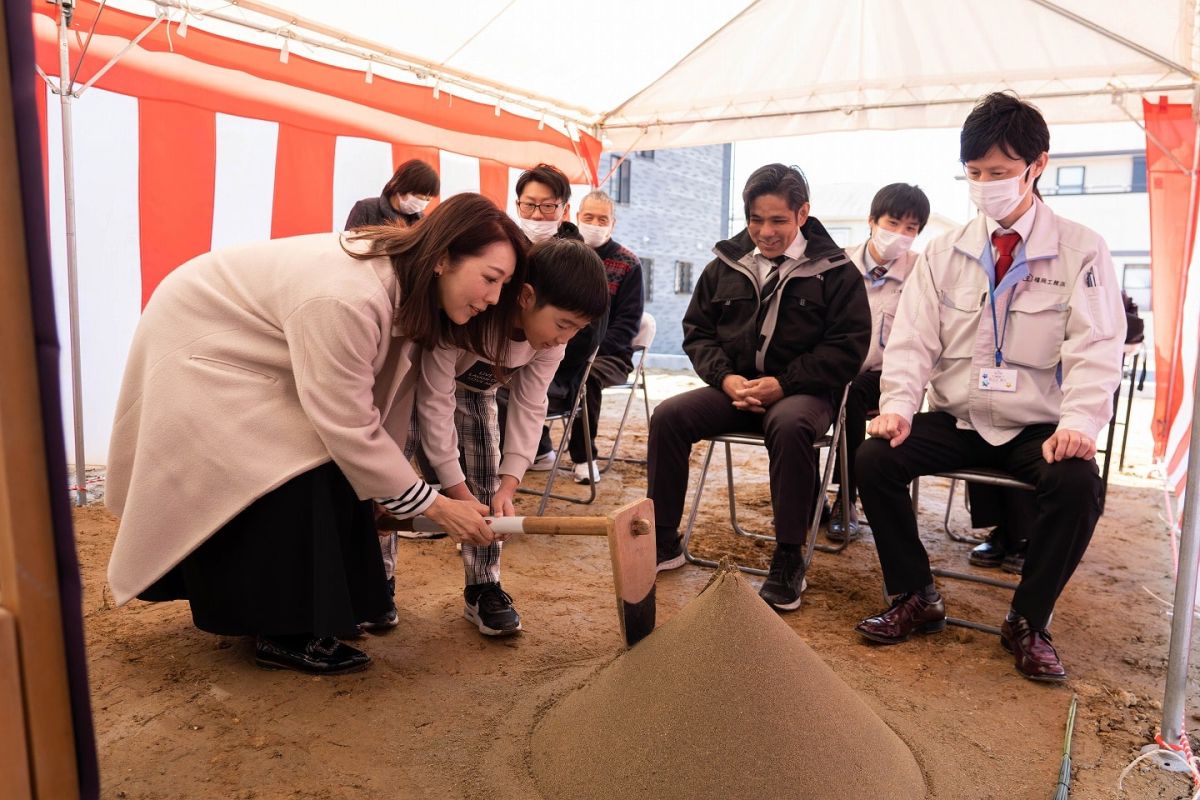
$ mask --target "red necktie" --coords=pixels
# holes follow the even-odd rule
[[[997,230],[992,233],[992,241],[996,248],[997,254],[995,265],[995,285],[998,286],[1012,264],[1012,254],[1021,239],[1019,232],[1002,233]]]

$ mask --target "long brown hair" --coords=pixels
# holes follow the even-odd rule
[[[367,243],[367,252],[346,251],[349,255],[363,260],[384,256],[389,256],[400,287],[400,301],[395,313],[395,322],[404,336],[428,349],[451,346],[477,353],[496,364],[505,364],[510,331],[516,326],[519,313],[518,297],[520,289],[527,280],[527,240],[514,221],[483,195],[463,192],[440,204],[417,226],[406,228],[388,225],[359,228],[346,238]],[[510,282],[503,286],[498,303],[462,325],[455,325],[441,309],[435,269],[443,258],[448,258],[453,271],[463,257],[476,255],[491,244],[504,241],[511,245],[516,255],[515,267]]]

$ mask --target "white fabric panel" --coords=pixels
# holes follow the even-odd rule
[[[138,102],[133,98],[93,88],[73,103],[73,123],[80,341],[83,404],[84,456],[89,465],[106,461],[116,402],[130,343],[141,313],[138,190]],[[64,424],[69,463],[74,463],[74,426],[72,400],[69,317],[60,106],[57,96],[48,96],[48,134],[51,254],[57,323],[63,355],[61,365]]]
[[[508,173],[508,182],[507,203],[505,207],[506,212],[516,220],[518,213],[516,207],[516,184],[520,176],[525,171],[514,167],[510,167]]]
[[[392,147],[390,143],[355,137],[340,136],[336,139],[333,184],[333,209],[332,230],[342,230],[353,204],[362,199],[379,196],[383,187],[392,175]]]
[[[441,150],[439,151],[440,159],[439,173],[441,182],[441,193],[439,198],[443,201],[456,194],[464,192],[479,192],[479,162],[477,158]]]
[[[278,123],[216,113],[216,158],[212,246],[214,250],[233,245],[270,239]]]

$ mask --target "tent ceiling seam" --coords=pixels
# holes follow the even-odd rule
[[[1195,81],[1200,80],[1200,76],[1189,68],[1161,55],[1152,50],[1106,28],[1097,23],[1080,16],[1068,10],[1049,0],[1027,0],[1032,3],[1042,7],[1076,24],[1098,33],[1108,39],[1143,55]]]
[[[515,4],[516,0],[509,0],[509,2],[447,56],[439,64],[444,67],[448,62],[456,56],[480,35],[485,31],[501,16],[505,13]]]
[[[197,18],[207,17],[265,33],[280,34],[279,26],[269,26],[248,19],[244,12],[249,11],[280,21],[289,26],[327,37],[334,41],[325,41],[289,32],[288,38],[296,42],[389,66],[414,74],[420,79],[434,79],[444,84],[461,88],[541,114],[572,122],[584,129],[592,129],[598,112],[569,104],[559,100],[490,81],[481,77],[426,61],[394,50],[382,44],[357,37],[339,29],[293,15],[257,0],[233,0],[221,7],[232,7],[241,13],[237,16],[221,13],[217,10],[199,10],[185,0],[146,0],[160,7],[184,9]]]
[[[686,61],[693,55],[712,41],[762,2],[762,0],[753,0],[737,14],[728,20],[657,77],[611,110],[602,114],[597,122],[597,126],[602,129],[606,126],[606,121],[613,116],[621,112],[626,106],[651,89],[659,82]]]
[[[666,127],[687,124],[764,119],[797,116],[807,116],[836,112],[851,114],[867,111],[899,110],[908,108],[965,104],[976,102],[977,98],[963,96],[954,98],[908,102],[865,104],[854,106],[827,106],[815,109],[721,116],[686,117],[675,120],[646,120],[607,124],[603,126],[606,131],[631,130],[647,130],[653,127]],[[1139,94],[1154,92],[1191,91],[1196,87],[1194,83],[1182,84],[1154,85],[1139,87],[1123,87],[1110,85],[1092,90],[1057,92],[1024,95],[1024,99],[1030,100],[1096,96],[1101,95]]]

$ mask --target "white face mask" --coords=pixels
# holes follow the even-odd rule
[[[910,250],[915,237],[888,230],[877,224],[872,234],[871,239],[875,252],[879,254],[881,263],[887,264]]]
[[[429,205],[429,200],[420,198],[410,194],[405,194],[400,197],[396,203],[396,207],[399,212],[403,214],[417,214],[423,212],[425,208]]]
[[[557,232],[560,224],[560,220],[538,220],[519,217],[517,221],[520,227],[527,237],[535,244],[550,238]]]
[[[1020,187],[1021,181],[1028,175],[1033,165],[1031,164],[1019,175],[1011,178],[989,181],[980,181],[967,178],[971,200],[984,215],[991,219],[998,221],[1007,217],[1021,204],[1033,185],[1032,179],[1023,192]]]
[[[582,223],[578,223],[578,228],[585,243],[592,248],[598,248],[611,239],[612,226],[600,226]]]

